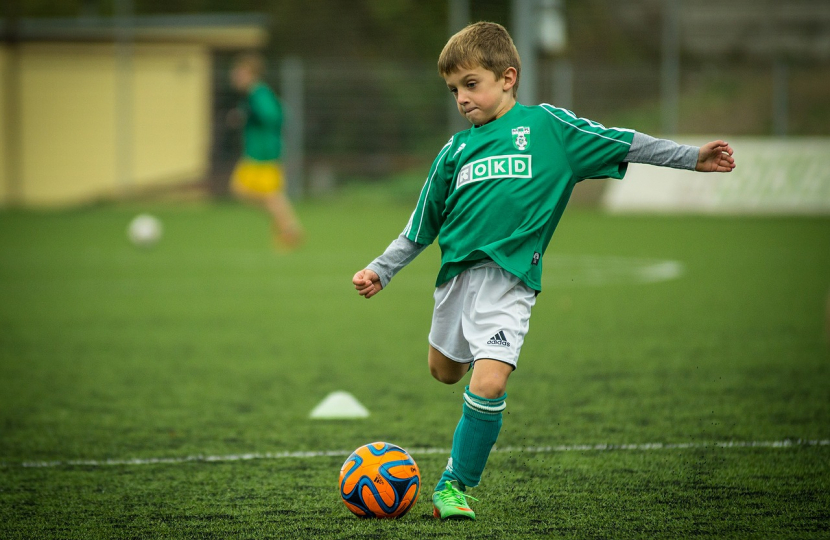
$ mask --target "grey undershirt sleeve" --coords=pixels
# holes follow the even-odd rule
[[[383,253],[369,264],[367,268],[377,273],[380,279],[381,285],[385,288],[395,274],[417,257],[428,246],[411,241],[402,232],[387,248]]]
[[[628,154],[624,161],[631,163],[640,163],[682,169],[695,170],[699,152],[699,148],[694,146],[682,145],[670,140],[658,139],[642,133],[635,132]]]

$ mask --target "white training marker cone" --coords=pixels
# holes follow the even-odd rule
[[[326,396],[310,413],[310,418],[315,419],[341,419],[364,418],[369,417],[369,412],[354,396],[347,392],[343,391],[335,391]]]

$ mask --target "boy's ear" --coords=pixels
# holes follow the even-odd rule
[[[516,83],[517,79],[517,70],[513,67],[508,67],[503,73],[503,91],[511,90]]]

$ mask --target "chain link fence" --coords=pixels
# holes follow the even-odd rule
[[[451,98],[434,65],[344,60],[302,60],[300,81],[289,81],[303,90],[299,103],[283,102],[296,128],[287,130],[283,136],[300,145],[300,178],[293,178],[295,195],[312,195],[334,189],[338,184],[355,179],[377,182],[414,169],[425,171],[434,156],[459,125],[453,117]],[[827,136],[830,132],[830,108],[825,97],[830,94],[830,65],[805,65],[788,67],[783,73],[772,65],[749,64],[724,66],[688,65],[682,71],[677,116],[679,133],[720,136],[774,136],[783,124],[790,136]],[[560,59],[540,62],[540,101],[548,102],[610,126],[626,127],[661,136],[660,65],[627,66],[571,63]],[[233,57],[225,56],[215,58],[212,186],[220,194],[240,150],[240,133],[226,126],[227,111],[234,107],[240,98],[230,87],[227,74]],[[265,79],[279,95],[287,84],[283,59],[273,59]]]

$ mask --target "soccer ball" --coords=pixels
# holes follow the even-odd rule
[[[149,247],[154,245],[160,240],[162,233],[162,225],[160,219],[148,214],[140,214],[133,219],[130,223],[127,231],[128,237],[134,245],[142,247]]]
[[[418,466],[409,454],[398,446],[383,442],[376,442],[359,447],[351,454],[340,469],[340,493],[344,503],[351,512],[362,518],[398,518],[406,514],[417,501],[420,485],[420,475]]]

